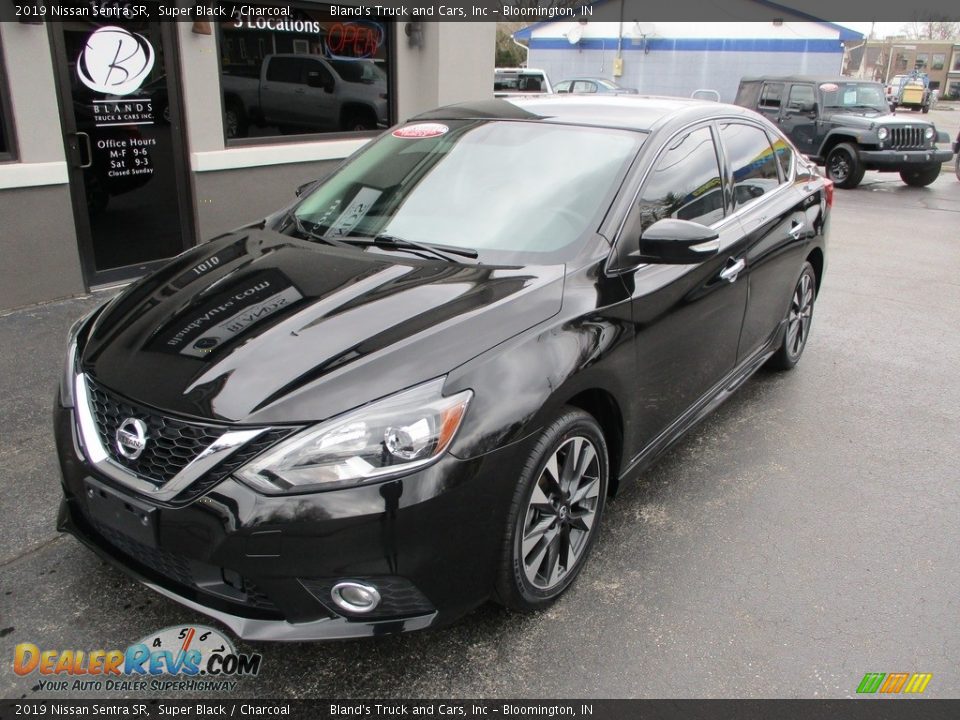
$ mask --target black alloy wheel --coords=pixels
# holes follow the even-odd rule
[[[851,145],[843,143],[833,148],[828,154],[826,162],[827,175],[839,188],[850,189],[857,187],[860,183],[864,174],[864,169],[855,148]]]
[[[558,418],[545,429],[524,467],[511,507],[496,595],[501,603],[516,610],[527,611],[539,609],[551,603],[567,589],[580,571],[593,543],[604,506],[607,491],[609,470],[607,448],[601,428],[592,416],[577,408],[566,408]]]
[[[799,360],[806,345],[810,330],[817,289],[815,271],[810,263],[806,262],[793,292],[786,318],[786,327],[782,343],[768,363],[771,368],[777,370],[788,370],[793,368]]]

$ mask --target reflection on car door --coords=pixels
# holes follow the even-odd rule
[[[721,253],[697,265],[646,264],[624,277],[632,296],[637,362],[636,392],[640,409],[638,440],[646,446],[678,420],[734,368],[747,291],[735,269],[743,253],[741,224],[727,212],[719,163],[711,126],[705,125],[679,134],[667,143],[644,182],[639,198],[625,226],[629,232],[640,232],[661,218],[672,217],[712,226],[720,235]]]
[[[318,58],[304,57],[301,61],[301,80],[305,89],[304,95],[298,111],[298,117],[301,125],[309,129],[321,130],[338,128],[339,119],[336,115],[338,104],[335,100],[335,95],[327,90],[323,85],[335,90],[336,83],[333,73],[323,60]],[[318,81],[311,85],[310,80],[311,76],[315,76]]]
[[[305,86],[301,81],[301,63],[297,57],[274,56],[268,58],[264,76],[261,81],[260,94],[260,108],[266,124],[284,126],[296,124],[298,106],[302,105]]]
[[[749,297],[740,338],[738,361],[744,361],[769,341],[786,315],[792,289],[801,268],[800,255],[813,231],[814,218],[805,215],[805,195],[792,180],[793,150],[782,137],[775,135],[771,138],[763,127],[745,122],[732,122],[721,125],[720,129],[723,151],[731,170],[734,187],[735,208],[745,234],[745,259],[744,284],[749,286]]]

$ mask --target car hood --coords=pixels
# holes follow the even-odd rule
[[[915,126],[933,126],[932,122],[911,117],[905,117],[890,113],[880,114],[864,111],[866,112],[839,112],[829,115],[829,120],[841,125],[868,129],[872,128],[910,125]]]
[[[152,408],[192,417],[242,423],[307,422],[321,420],[396,391],[442,375],[488,349],[556,314],[560,308],[565,266],[498,267],[423,261],[398,253],[383,254],[310,243],[267,231],[251,230],[226,236],[183,254],[161,270],[131,286],[108,305],[92,324],[80,360],[82,370],[102,386]]]

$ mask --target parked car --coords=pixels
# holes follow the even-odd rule
[[[902,180],[910,186],[926,186],[938,178],[943,163],[952,160],[951,150],[938,150],[937,143],[949,143],[949,135],[937,131],[933,123],[925,120],[907,119],[892,114],[886,104],[883,86],[876,82],[837,77],[790,76],[745,78],[741,80],[735,103],[756,111],[779,126],[802,152],[820,165],[825,166],[827,175],[841,188],[855,188],[861,181],[865,171],[899,172]]]
[[[490,598],[523,612],[545,608],[565,591],[581,571],[603,517],[606,500],[763,366],[791,369],[804,351],[823,274],[833,188],[774,125],[740,107],[685,99],[543,97],[450,106],[421,115],[370,143],[326,180],[305,186],[293,206],[192,249],[128,288],[73,327],[55,412],[55,433],[64,483],[58,526],[151,588],[216,619],[251,640],[303,640],[378,635],[447,624]],[[521,163],[537,169],[536,191],[518,193],[502,172]]]
[[[496,68],[494,72],[494,97],[504,97],[512,95],[552,93],[553,89],[548,76],[544,70],[533,68]]]
[[[591,94],[638,94],[636,89],[621,86],[613,80],[591,77],[579,77],[563,80],[555,86],[555,92],[560,93]]]
[[[387,81],[385,72],[370,59],[334,59],[302,54],[272,54],[265,57],[260,65],[228,65],[223,68],[224,114],[227,138],[246,136],[249,123],[264,126],[274,126],[292,132],[371,130],[388,124]]]

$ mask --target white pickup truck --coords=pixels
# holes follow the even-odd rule
[[[225,65],[223,69],[224,113],[227,138],[246,137],[250,124],[279,128],[285,132],[299,132],[371,130],[389,125],[387,75],[373,60],[330,58],[301,54],[272,54],[265,57],[260,66]]]

